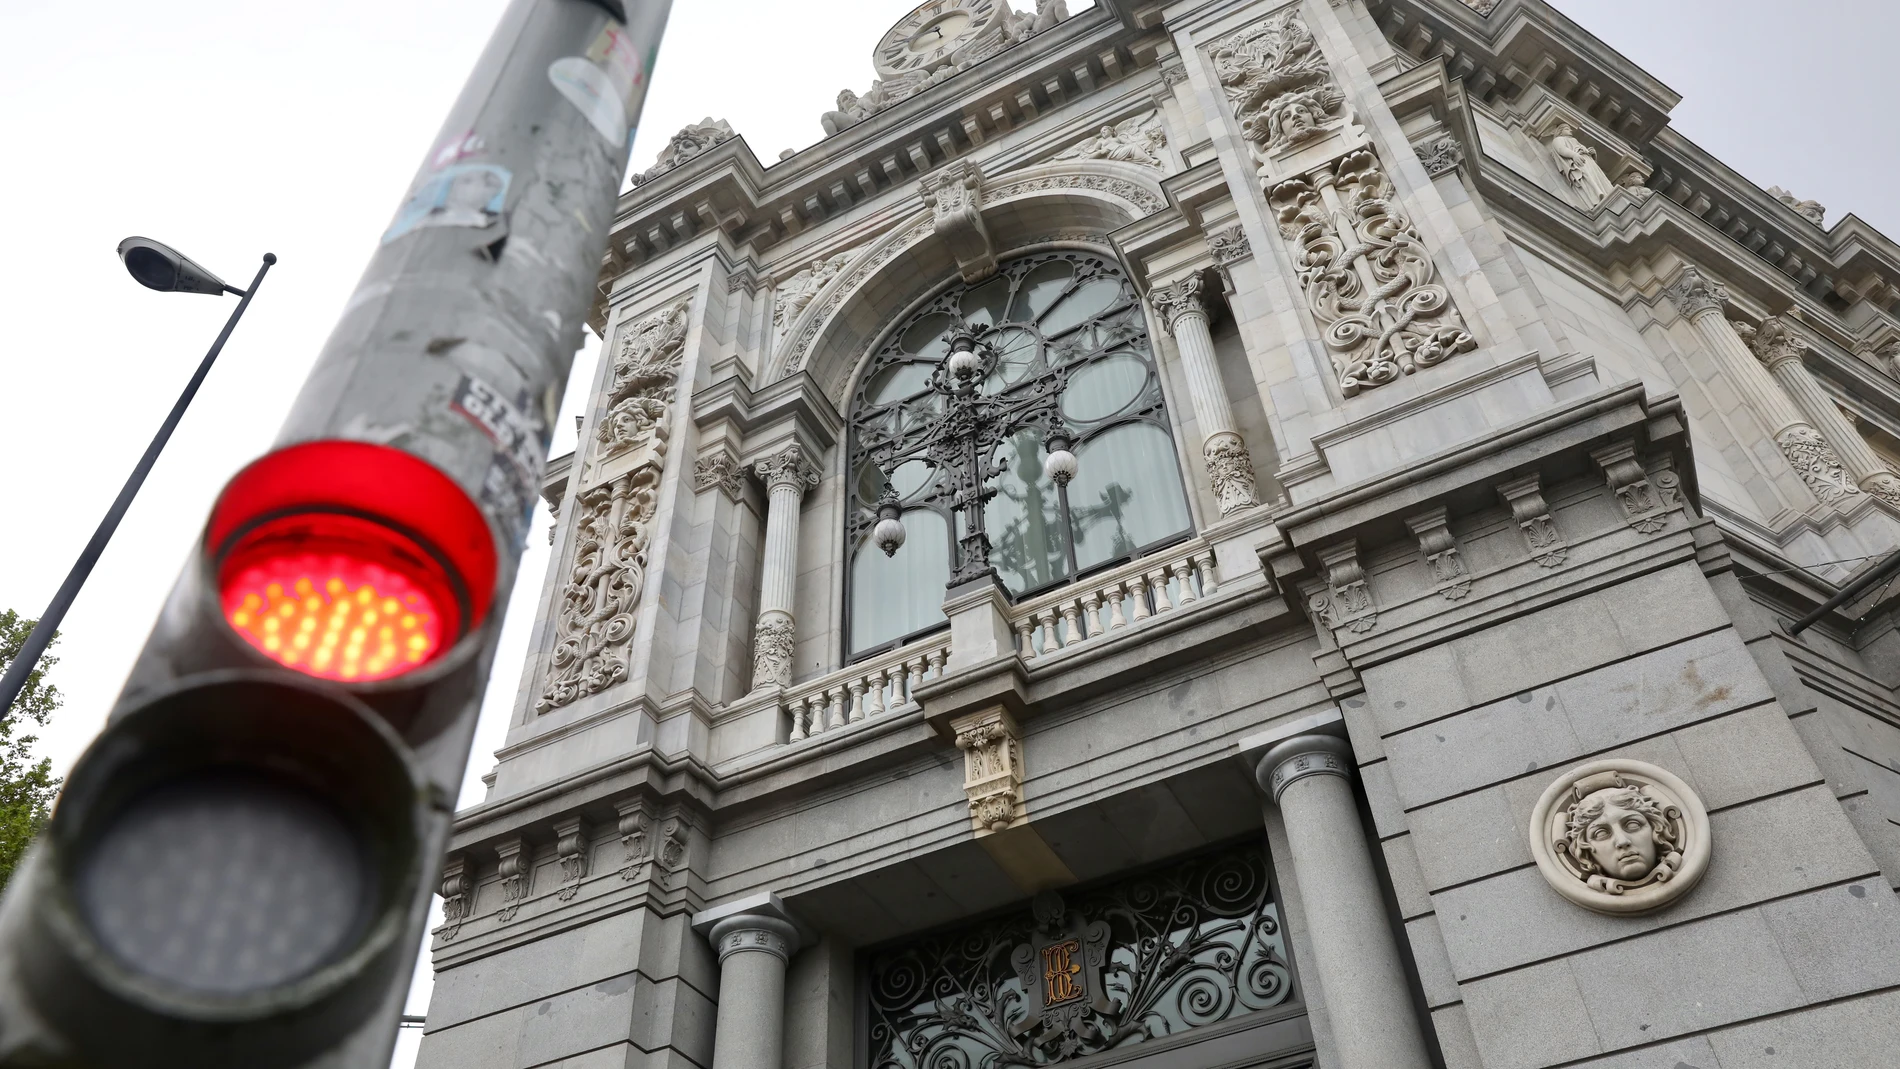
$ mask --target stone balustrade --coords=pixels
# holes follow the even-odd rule
[[[793,719],[789,741],[795,743],[869,719],[873,719],[915,706],[910,693],[926,681],[941,678],[949,652],[949,635],[938,634],[851,665],[839,671],[793,688],[784,699]]]
[[[1219,591],[1213,549],[1199,538],[1167,548],[1114,569],[1020,602],[1009,615],[1023,661],[1033,663],[1187,606]]]

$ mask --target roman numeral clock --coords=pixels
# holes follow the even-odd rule
[[[930,71],[956,61],[969,46],[990,38],[1000,37],[1009,9],[1001,0],[931,0],[908,13],[886,33],[876,48],[873,64],[884,78],[898,78]]]

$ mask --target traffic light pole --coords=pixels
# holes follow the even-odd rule
[[[271,450],[228,483],[98,739],[73,768],[52,819],[0,901],[0,1063],[112,1066],[379,1067],[388,1062],[553,426],[596,283],[669,0],[513,0],[410,186]]]

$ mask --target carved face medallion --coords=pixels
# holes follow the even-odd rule
[[[1643,913],[1658,909],[1686,893],[1706,871],[1711,849],[1707,812],[1694,792],[1678,778],[1657,766],[1621,758],[1587,763],[1563,775],[1546,790],[1533,812],[1530,834],[1533,855],[1543,876],[1564,898],[1595,911],[1613,914]]]
[[[874,53],[874,64],[881,77],[892,78],[918,71],[926,71],[953,61],[958,50],[973,43],[1003,15],[1007,8],[997,0],[929,0],[906,15],[883,36]]]

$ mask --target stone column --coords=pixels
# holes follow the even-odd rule
[[[1861,491],[1844,472],[1840,457],[1830,443],[1800,411],[1723,314],[1730,295],[1724,287],[1709,280],[1694,267],[1687,267],[1663,293],[1684,315],[1688,316],[1725,378],[1766,423],[1771,436],[1817,499],[1832,506]]]
[[[1255,476],[1246,444],[1233,425],[1231,406],[1218,372],[1201,277],[1191,276],[1155,290],[1150,297],[1164,327],[1176,341],[1188,382],[1190,397],[1197,422],[1203,434],[1202,450],[1209,478],[1218,496],[1222,516],[1259,504]]]
[[[803,448],[795,443],[753,464],[754,470],[767,489],[768,506],[762,568],[760,609],[753,637],[754,653],[753,690],[774,686],[785,687],[791,684],[795,631],[794,601],[797,570],[797,541],[802,495],[806,488],[818,484],[818,471],[806,458]]]
[[[1259,760],[1255,776],[1282,810],[1297,884],[1303,901],[1313,949],[1313,963],[1335,1030],[1339,1069],[1425,1069],[1429,1062],[1350,783],[1350,748],[1344,740],[1331,735],[1302,735],[1277,743]]]
[[[1757,328],[1734,322],[1730,326],[1748,344],[1801,412],[1835,450],[1848,478],[1860,490],[1900,506],[1900,478],[1891,471],[1830,398],[1802,359],[1809,347],[1777,317],[1766,317]]]
[[[784,919],[757,913],[742,913],[714,923],[708,936],[718,956],[721,971],[712,1069],[782,1069],[785,977],[788,961],[798,942],[796,929]]]

